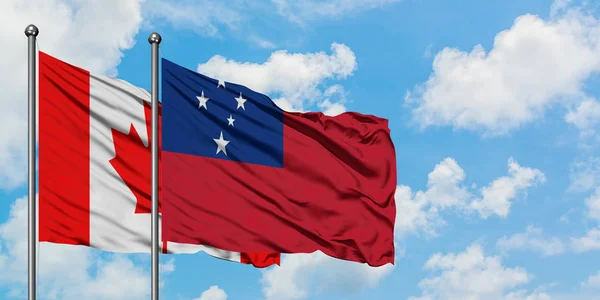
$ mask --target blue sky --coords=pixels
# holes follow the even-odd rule
[[[6,1],[0,4],[1,52],[0,88],[6,93],[1,99],[0,126],[7,129],[0,133],[0,271],[0,299],[22,298],[26,287],[24,202],[15,200],[26,195],[25,167],[26,97],[25,25],[35,22],[40,28],[39,49],[96,73],[116,76],[149,90],[150,48],[146,39],[153,30],[162,34],[161,56],[188,68],[248,86],[269,96],[285,109],[337,113],[347,110],[388,118],[396,149],[398,173],[396,239],[398,256],[395,265],[375,269],[314,254],[284,256],[282,266],[261,270],[200,254],[162,257],[164,285],[160,294],[167,299],[600,299],[600,188],[600,141],[596,132],[600,119],[600,5],[594,1],[538,0],[522,1],[360,0],[290,1],[221,1],[110,0],[99,4],[92,1]],[[42,299],[149,299],[149,255],[114,255],[85,248],[41,245],[40,283]]]

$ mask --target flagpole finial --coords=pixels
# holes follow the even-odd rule
[[[152,44],[160,44],[160,43],[162,39],[159,33],[154,32],[152,33],[151,33],[148,39],[149,43]]]
[[[38,29],[35,25],[31,24],[27,26],[24,32],[27,37],[32,36],[37,37],[38,33],[39,35],[39,31]],[[160,39],[160,36],[159,37]]]

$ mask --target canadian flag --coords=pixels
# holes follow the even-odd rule
[[[150,93],[123,80],[93,74],[81,68],[69,64],[39,51],[39,242],[46,242],[88,246],[107,251],[126,253],[149,253],[151,244],[150,186],[151,172],[151,122]],[[162,253],[194,253],[202,251],[219,258],[264,267],[281,262],[279,253],[241,253],[222,250],[207,246],[182,244],[163,241],[160,246]],[[198,170],[198,174],[201,179],[202,170]]]

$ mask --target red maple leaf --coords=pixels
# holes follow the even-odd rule
[[[109,161],[124,182],[135,196],[137,201],[135,213],[142,214],[147,214],[151,213],[151,142],[151,105],[144,101],[144,108],[146,128],[149,145],[145,146],[134,126],[131,124],[129,133],[126,134],[113,128],[112,133],[115,150],[115,157]],[[159,116],[158,128],[159,136],[159,161],[160,163],[161,131],[161,105],[159,102]],[[160,187],[161,177],[159,171],[159,196],[160,194]],[[159,197],[159,212],[161,212],[161,202]]]

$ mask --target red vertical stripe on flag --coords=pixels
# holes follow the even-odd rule
[[[39,52],[39,240],[56,243],[90,245],[90,206],[89,202],[90,184],[90,94],[90,81],[89,72],[75,66],[65,63],[42,52]]]

